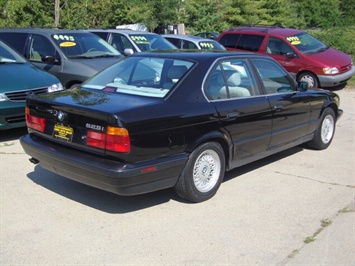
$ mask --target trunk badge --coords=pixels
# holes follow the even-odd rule
[[[63,122],[65,117],[65,113],[61,111],[59,111],[57,116],[59,121],[62,122]]]

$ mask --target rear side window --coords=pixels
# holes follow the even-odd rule
[[[236,47],[237,42],[240,36],[240,34],[236,34],[232,33],[233,34],[224,34],[219,41],[223,46],[227,48],[231,48],[235,49]]]
[[[25,52],[25,46],[28,36],[28,34],[26,33],[13,33],[7,32],[9,33],[0,33],[0,38],[9,45],[16,50],[21,54],[26,57]]]
[[[250,51],[255,52],[259,51],[261,45],[265,37],[266,36],[249,34],[244,34],[240,36],[240,37],[236,48],[238,49]]]

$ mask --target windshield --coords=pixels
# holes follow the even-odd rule
[[[3,42],[0,39],[0,62],[1,64],[8,63],[26,63],[26,60],[20,55],[7,45]]]
[[[304,54],[313,54],[321,52],[327,50],[329,47],[323,43],[318,40],[314,37],[307,33],[303,32],[299,34],[286,37],[286,40],[290,42],[294,47]]]
[[[120,56],[119,52],[98,36],[90,33],[70,33],[66,34],[56,34],[52,35],[52,38],[67,57],[72,58],[84,58],[107,57]]]
[[[177,48],[163,37],[157,34],[146,34],[142,33],[144,34],[131,34],[129,35],[132,41],[138,46],[141,51],[158,50],[166,50],[177,49]]]
[[[183,77],[193,65],[193,62],[167,58],[157,58],[145,56],[141,57],[129,57],[111,66],[87,81],[82,87],[86,88],[103,90],[107,92],[113,92],[150,97],[162,98],[174,87],[179,83]]]
[[[224,46],[219,43],[215,41],[201,41],[200,40],[199,45],[202,48],[200,49],[217,50],[226,50]]]

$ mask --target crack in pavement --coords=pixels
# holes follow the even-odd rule
[[[355,186],[351,185],[340,184],[338,183],[333,183],[322,181],[315,179],[303,176],[295,175],[291,174],[278,171],[275,171],[275,173],[291,176],[303,179],[314,181],[319,183],[331,185],[336,186],[340,186],[352,188],[355,188]]]

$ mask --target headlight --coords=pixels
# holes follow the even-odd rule
[[[338,68],[334,67],[332,68],[323,68],[323,72],[326,74],[338,74],[339,72]]]
[[[48,92],[53,92],[63,90],[63,87],[61,83],[56,83],[58,84],[54,84],[48,87]]]
[[[0,102],[7,101],[9,100],[4,93],[0,93]]]

